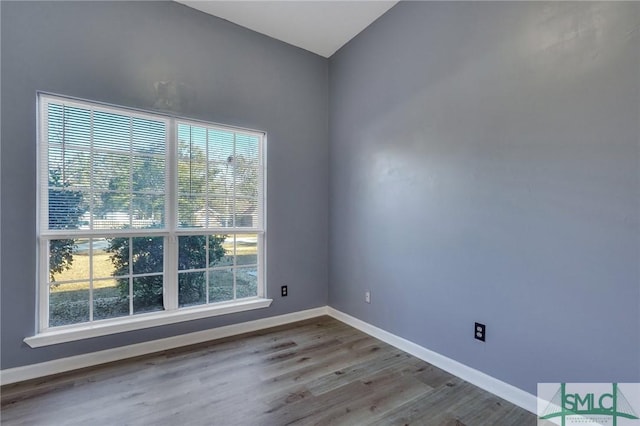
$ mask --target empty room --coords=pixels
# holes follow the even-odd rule
[[[8,425],[578,425],[640,426],[640,2],[328,1],[4,1],[0,1],[1,187],[0,423]]]

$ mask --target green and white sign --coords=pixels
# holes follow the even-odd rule
[[[640,426],[640,419],[638,415],[640,411],[640,383],[538,383],[538,426],[558,424],[562,426],[579,425]]]

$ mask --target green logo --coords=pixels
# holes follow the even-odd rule
[[[610,384],[563,383],[559,384],[538,384],[538,414],[540,420],[553,420],[555,424],[560,419],[560,425],[564,426],[568,423],[581,424],[610,424],[614,426],[618,426],[618,421],[622,419],[633,420],[639,419],[633,405],[637,407],[639,384],[627,384],[632,386],[634,404],[632,405],[620,389],[619,384],[615,383]],[[543,398],[552,392],[556,385],[558,388],[550,399]]]

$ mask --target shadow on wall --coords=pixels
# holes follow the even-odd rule
[[[158,110],[178,112],[184,112],[189,110],[189,108],[193,103],[195,92],[185,83],[173,81],[158,81],[154,83],[155,97],[153,108]]]

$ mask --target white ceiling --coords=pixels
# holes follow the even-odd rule
[[[180,3],[226,20],[328,58],[340,48],[398,2],[396,1],[371,1],[367,0],[347,1],[316,1],[312,0],[284,1],[217,1],[195,0],[175,0]]]

